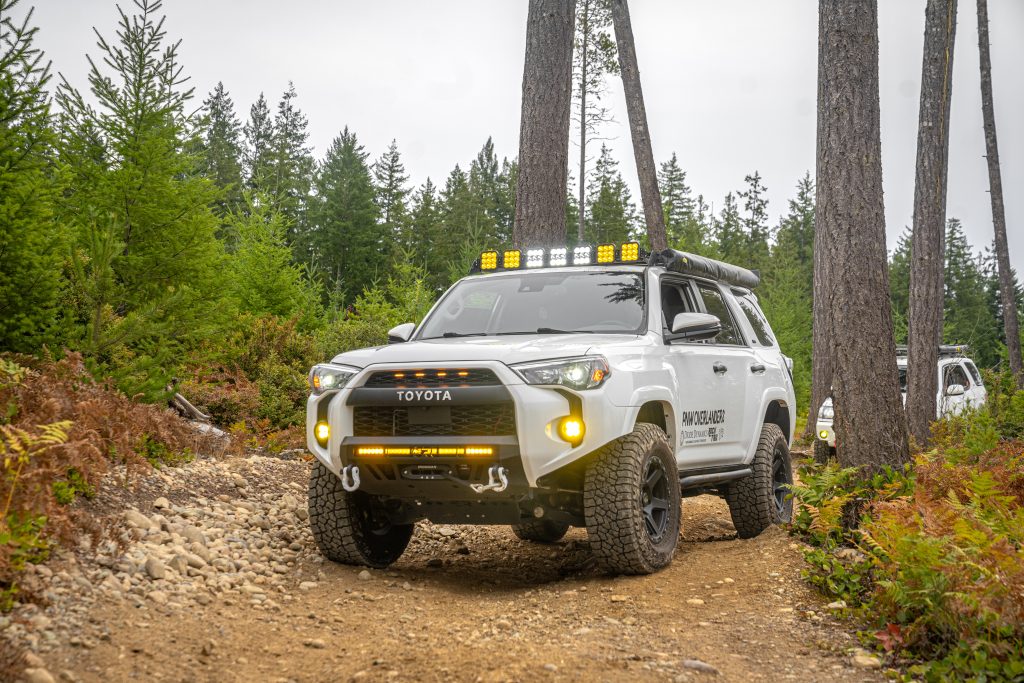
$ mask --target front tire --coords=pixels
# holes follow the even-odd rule
[[[308,495],[309,522],[314,539],[324,557],[337,563],[383,568],[389,566],[401,556],[409,543],[413,532],[413,524],[392,524],[373,496],[359,491],[349,493],[343,489],[340,478],[317,460],[311,471]]]
[[[678,541],[680,522],[680,492],[677,465],[664,431],[652,424],[639,423],[632,432],[601,448],[588,465],[585,476],[584,501],[585,518],[591,550],[601,566],[609,572],[621,574],[650,574],[670,564]]]
[[[564,537],[569,528],[569,524],[557,522],[541,519],[543,520],[535,520],[512,526],[512,530],[519,539],[527,541],[546,543],[552,543],[557,541]]]
[[[751,476],[738,480],[730,484],[725,494],[734,526],[740,538],[754,538],[773,524],[788,523],[792,519],[793,503],[789,493],[793,480],[788,443],[781,429],[776,424],[764,424],[751,468],[753,472]]]

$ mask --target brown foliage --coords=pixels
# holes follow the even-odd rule
[[[89,528],[89,520],[76,518],[73,507],[60,504],[54,492],[54,484],[67,480],[72,472],[79,484],[92,492],[98,488],[111,463],[124,463],[130,472],[148,469],[153,458],[203,450],[209,453],[215,446],[210,437],[200,434],[168,408],[137,403],[115,390],[108,382],[96,382],[87,371],[80,355],[70,354],[55,363],[26,358],[0,359],[0,454],[3,458],[0,485],[0,504],[4,504],[0,533],[5,541],[0,547],[0,585],[10,587],[31,548],[44,554],[48,537],[68,538],[75,529]]]

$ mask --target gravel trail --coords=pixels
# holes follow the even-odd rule
[[[883,681],[878,660],[859,650],[848,625],[834,619],[822,599],[800,579],[801,547],[778,528],[751,540],[737,540],[724,501],[707,496],[684,500],[682,541],[671,567],[650,577],[606,577],[594,566],[583,530],[572,530],[564,540],[550,546],[519,541],[507,527],[471,527],[419,524],[407,554],[387,572],[335,565],[320,559],[306,525],[305,489],[310,465],[301,458],[250,457],[202,461],[150,475],[130,489],[108,487],[102,499],[88,503],[96,515],[119,520],[118,539],[63,552],[31,572],[26,586],[42,595],[44,607],[25,604],[0,619],[1,636],[30,650],[22,678],[27,681],[441,681],[679,681],[720,680]]]

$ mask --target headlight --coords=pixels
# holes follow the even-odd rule
[[[828,420],[834,419],[834,411],[832,406],[827,405],[823,405],[819,412],[819,419]]]
[[[309,383],[311,392],[315,395],[343,388],[359,370],[351,367],[322,364],[313,367],[309,375]]]
[[[515,365],[511,367],[529,384],[540,385],[561,385],[577,390],[591,389],[600,386],[610,374],[610,366],[603,356],[585,356],[580,357]]]

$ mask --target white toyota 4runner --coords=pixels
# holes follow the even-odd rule
[[[940,345],[938,359],[938,389],[936,399],[937,419],[982,407],[987,402],[987,393],[981,374],[973,361],[967,355],[969,348],[965,345]],[[836,438],[834,427],[834,409],[832,398],[828,396],[822,404],[816,421],[815,458],[822,462],[835,456]],[[897,363],[902,401],[906,403],[907,381],[907,347],[897,346]]]
[[[309,489],[310,525],[323,556],[336,562],[383,567],[395,562],[406,548],[417,520],[462,524],[510,524],[521,539],[543,542],[559,540],[571,526],[586,527],[593,555],[612,573],[650,574],[671,562],[679,534],[681,497],[713,492],[726,498],[739,537],[751,537],[792,516],[787,486],[793,481],[789,453],[796,411],[790,368],[752,292],[759,277],[749,270],[671,249],[648,257],[636,243],[483,253],[469,276],[449,288],[419,325],[409,323],[390,330],[390,345],[347,352],[311,369],[307,427],[308,448],[315,457]]]

